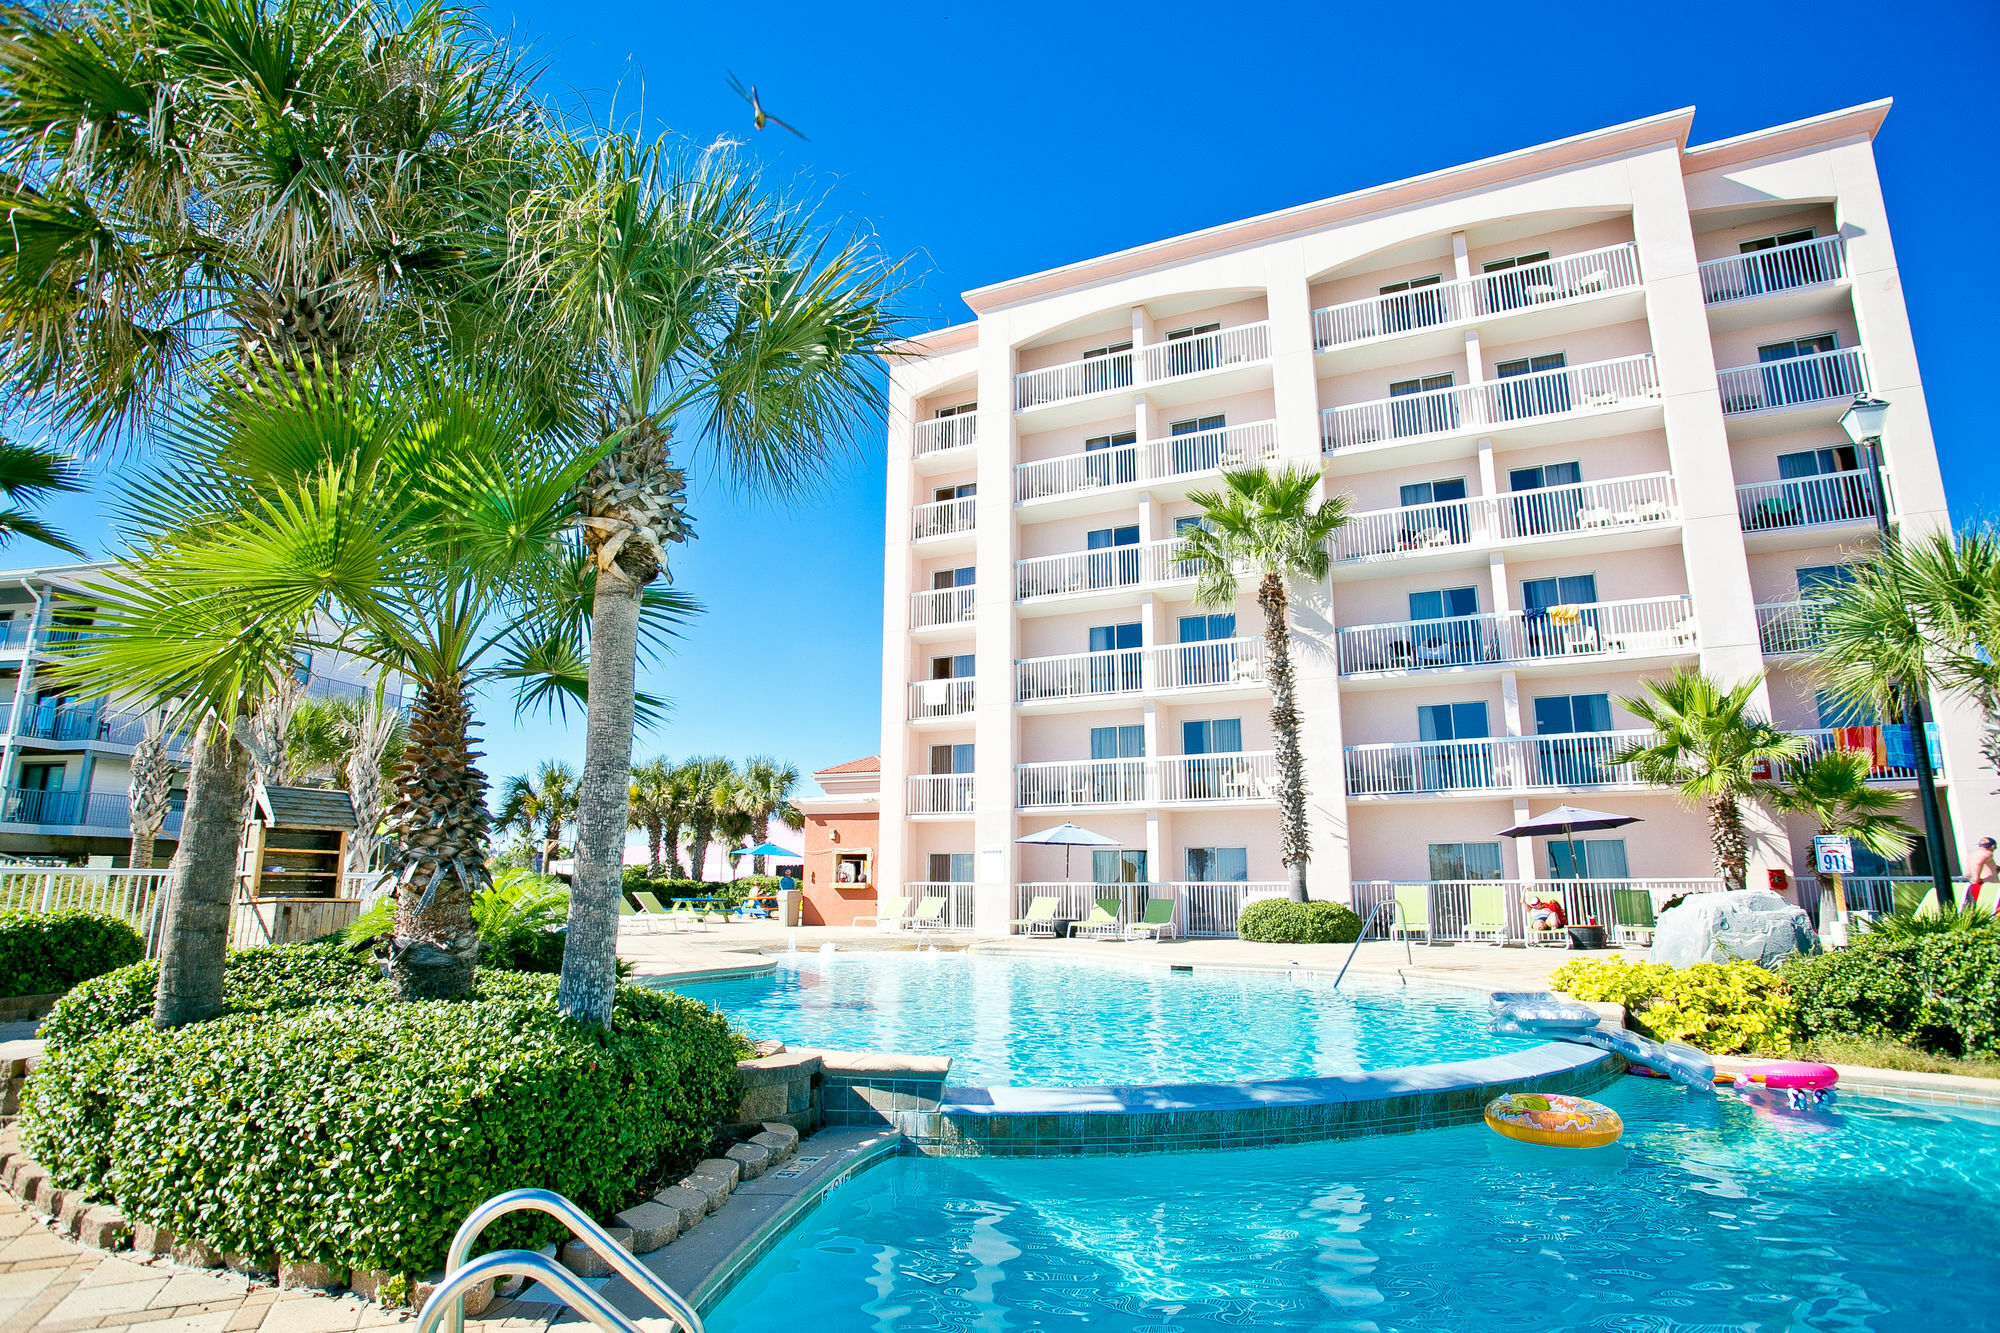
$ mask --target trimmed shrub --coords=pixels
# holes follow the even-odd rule
[[[128,923],[114,917],[77,908],[42,912],[22,910],[0,912],[0,996],[41,995],[68,991],[77,984],[135,962],[145,955],[143,939]]]
[[[1358,915],[1345,905],[1321,900],[1299,903],[1284,899],[1261,899],[1246,906],[1239,915],[1238,934],[1241,939],[1260,942],[1293,943],[1350,943],[1359,938],[1363,923]]]
[[[1668,964],[1634,963],[1619,959],[1579,958],[1559,966],[1550,977],[1551,985],[1581,1001],[1616,1003],[1635,1011],[1660,993],[1660,989],[1674,969]]]
[[[1803,1033],[1809,1037],[1855,1036],[1899,1041],[1923,1049],[1977,1060],[2000,1056],[2000,931],[1962,930],[1924,934],[1871,933],[1858,937],[1847,950],[1789,960],[1784,970]]]
[[[561,1192],[596,1217],[608,1216],[697,1159],[738,1094],[734,1066],[741,1044],[721,1017],[692,999],[621,985],[610,1032],[556,1015],[553,979],[485,971],[473,1002],[348,1003],[234,1015],[165,1032],[140,1024],[50,1054],[29,1080],[22,1107],[25,1143],[61,1184],[113,1200],[126,1215],[229,1253],[420,1275],[440,1267],[451,1232],[474,1205],[507,1188],[534,1186]],[[494,1227],[491,1247],[539,1246],[559,1234],[554,1220],[523,1214]]]
[[[1703,962],[1679,969],[1666,964],[1582,959],[1565,964],[1552,974],[1551,985],[1581,1000],[1622,1004],[1628,1009],[1638,1030],[1657,1039],[1685,1042],[1715,1053],[1783,1054],[1797,1031],[1793,1003],[1780,976],[1743,959],[1723,964]]]

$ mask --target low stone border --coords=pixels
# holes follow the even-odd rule
[[[0,1023],[8,1023],[37,1021],[47,1016],[64,992],[35,995],[0,997]]]

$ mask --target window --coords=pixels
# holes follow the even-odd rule
[[[1485,285],[1488,306],[1494,311],[1506,311],[1541,301],[1555,300],[1558,294],[1548,251],[1488,261],[1482,265],[1482,272],[1488,276]]]
[[[960,655],[933,657],[931,661],[931,680],[970,679],[974,674],[974,654],[962,654]]]
[[[1165,335],[1168,342],[1183,340],[1218,331],[1221,327],[1219,322],[1212,322],[1170,331]]]
[[[1131,351],[1133,344],[1129,339],[1123,342],[1088,350],[1084,352],[1081,359],[1086,360],[1100,359]]]
[[[977,406],[977,401],[936,409],[934,413],[934,418],[942,418],[976,412]]]
[[[930,853],[928,859],[929,877],[932,882],[947,883],[970,883],[974,877],[974,856],[970,853]]]
[[[1182,722],[1184,755],[1233,754],[1242,752],[1241,720],[1236,718]]]
[[[1381,331],[1385,333],[1396,333],[1445,322],[1447,308],[1441,288],[1441,273],[1382,285],[1378,291],[1386,299],[1378,303]]]
[[[1109,849],[1094,849],[1092,856],[1093,883],[1101,885],[1133,884],[1146,882],[1147,853],[1143,850]]]
[[[1556,879],[1625,879],[1629,877],[1625,840],[1621,838],[1605,839],[1575,839],[1574,861],[1581,861],[1581,875],[1572,859],[1571,841],[1552,839],[1547,842],[1550,877]]]
[[[1759,361],[1765,363],[1810,356],[1837,350],[1837,335],[1831,332],[1784,340],[1759,346]]]
[[[1418,713],[1420,739],[1424,741],[1447,741],[1488,738],[1489,734],[1488,723],[1488,704],[1484,701],[1465,702],[1419,706]]]
[[[1461,843],[1430,843],[1428,849],[1429,878],[1435,881],[1476,880],[1498,880],[1502,878],[1501,846],[1497,841]]]
[[[1525,637],[1530,654],[1541,655],[1592,652],[1602,649],[1598,612],[1595,608],[1598,598],[1593,574],[1583,574],[1522,581]],[[1576,607],[1575,618],[1551,616],[1551,607]]]
[[[1581,482],[1581,467],[1579,462],[1564,462],[1510,469],[1509,488],[1515,495],[1509,502],[1515,534],[1526,536],[1575,531],[1581,526],[1580,514],[1586,503],[1586,496],[1579,490],[1558,488],[1572,487]]]
[[[1413,628],[1407,633],[1407,641],[1394,643],[1389,646],[1390,663],[1397,667],[1437,667],[1469,665],[1496,657],[1498,651],[1488,652],[1483,624],[1466,618],[1478,615],[1478,588],[1468,586],[1411,593],[1407,595],[1411,621],[1443,621],[1435,627]]]
[[[975,567],[959,567],[961,568],[933,571],[933,590],[944,590],[956,587],[974,586],[976,573]]]
[[[968,774],[973,773],[974,746],[970,744],[942,744],[930,746],[930,771],[933,775]]]
[[[1236,634],[1236,617],[1232,612],[1180,617],[1178,623],[1178,642],[1184,646],[1173,658],[1179,674],[1173,683],[1185,686],[1228,684],[1235,676],[1237,650],[1232,641]]]
[[[1860,468],[1857,451],[1851,444],[1782,454],[1777,459],[1781,480],[1856,471]]]
[[[1114,726],[1093,727],[1090,732],[1090,757],[1094,760],[1104,759],[1143,758],[1145,753],[1143,724]]]
[[[1236,616],[1232,613],[1213,613],[1205,615],[1182,616],[1178,620],[1178,636],[1181,643],[1193,643],[1232,639],[1236,636]]]
[[[1139,540],[1139,529],[1137,524],[1119,527],[1093,530],[1087,534],[1087,548],[1092,554],[1087,559],[1088,584],[1092,589],[1136,583],[1140,580],[1140,556],[1137,550],[1119,550],[1115,548],[1136,547]]]
[[[1801,230],[1797,230],[1739,243],[1739,251],[1746,254],[1804,242],[1814,238],[1815,230],[1810,227]]]
[[[1814,228],[1804,228],[1739,243],[1739,253],[1751,257],[1743,262],[1744,295],[1755,295],[1827,282],[1839,276],[1839,255],[1823,247],[1811,247],[1804,244],[1814,239]]]
[[[1451,388],[1454,383],[1453,373],[1442,373],[1391,383],[1389,390],[1392,399],[1417,397],[1408,402],[1391,402],[1389,414],[1392,434],[1399,437],[1454,430],[1459,424],[1458,395],[1432,392]]]
[[[1872,519],[1875,509],[1872,480],[1860,472],[1860,458],[1854,445],[1840,445],[1781,454],[1777,457],[1780,479],[1787,482],[1749,507],[1746,517],[1748,527],[1759,529]]]
[[[1137,762],[1117,762],[1094,766],[1089,775],[1091,801],[1099,803],[1137,801],[1145,798],[1145,766]],[[1090,757],[1094,760],[1140,760],[1145,756],[1144,725],[1093,727],[1090,732]]]
[[[977,489],[976,483],[968,483],[960,485],[934,488],[934,501],[943,502],[975,496]]]
[[[1848,360],[1821,355],[1837,350],[1837,336],[1830,332],[1761,345],[1758,350],[1762,399],[1751,406],[1766,408],[1819,401],[1856,394],[1861,387],[1858,375]]]
[[[1171,465],[1176,474],[1216,469],[1241,459],[1226,458],[1226,414],[1215,414],[1170,422],[1171,450]]]
[[[1135,431],[1125,431],[1085,439],[1085,453],[1105,453],[1105,457],[1085,459],[1085,479],[1090,485],[1129,484],[1136,479],[1137,454],[1133,447],[1138,439]]]
[[[1598,601],[1593,574],[1552,577],[1522,581],[1524,606],[1530,614],[1558,605],[1584,606]]]
[[[1187,783],[1186,796],[1197,799],[1249,795],[1248,775],[1240,761],[1235,759],[1202,758],[1201,756],[1234,756],[1242,751],[1241,720],[1236,718],[1182,722],[1182,753],[1189,757],[1182,767]]]
[[[1462,501],[1468,496],[1466,478],[1459,477],[1433,481],[1407,484],[1400,486],[1400,505],[1407,507]]]
[[[1089,652],[1102,652],[1123,649],[1136,649],[1142,645],[1142,626],[1138,621],[1120,624],[1089,628]]]
[[[1549,785],[1595,785],[1608,780],[1611,770],[1607,762],[1617,747],[1597,735],[1611,730],[1611,714],[1608,694],[1541,696],[1534,700],[1534,719],[1538,741],[1534,750],[1541,769],[1539,777]]]
[[[6,818],[14,823],[71,823],[81,793],[63,791],[66,766],[61,763],[21,763],[18,769],[18,789],[9,795],[5,811]]]
[[[1099,363],[1086,369],[1076,377],[1080,382],[1077,392],[1090,393],[1130,386],[1133,382],[1132,341],[1128,340],[1088,350],[1083,353],[1081,361]]]
[[[1536,734],[1543,735],[1602,733],[1611,731],[1611,713],[1608,693],[1537,697],[1534,701]]]
[[[66,765],[59,763],[22,763],[19,767],[18,785],[21,789],[31,791],[62,791]]]
[[[1796,582],[1801,599],[1806,600],[1826,597],[1852,582],[1854,575],[1852,567],[1840,564],[1801,567],[1796,570]]]
[[[870,855],[866,852],[839,853],[835,858],[834,873],[835,883],[842,885],[864,885],[870,883]]]
[[[1465,478],[1461,477],[1401,485],[1400,505],[1404,508],[1398,540],[1403,549],[1462,544],[1469,540],[1469,510],[1464,503],[1467,493]]]
[[[1437,744],[1418,753],[1416,777],[1421,791],[1438,791],[1488,787],[1492,785],[1492,747],[1470,744]],[[1418,707],[1419,740],[1431,742],[1475,742],[1489,736],[1488,705],[1483,701],[1471,701]]]
[[[1557,352],[1499,362],[1495,366],[1496,376],[1503,381],[1529,376],[1536,376],[1517,384],[1502,383],[1496,387],[1497,408],[1502,420],[1515,420],[1568,412],[1572,406],[1570,379],[1567,375],[1542,373],[1563,370],[1566,365],[1566,353]]]
[[[1187,881],[1197,883],[1247,882],[1247,849],[1240,847],[1189,847],[1185,854]]]
[[[1217,332],[1221,326],[1217,321],[1169,331],[1166,335],[1167,345],[1164,349],[1164,374],[1168,376],[1183,375],[1211,369],[1218,363],[1218,349],[1215,341],[1201,336]]]
[[[1430,591],[1409,593],[1408,598],[1411,620],[1435,620],[1450,617],[1470,616],[1478,614],[1478,591],[1476,585]]]
[[[1139,689],[1141,684],[1141,654],[1137,651],[1142,645],[1142,625],[1137,622],[1093,627],[1089,629],[1089,652],[1107,655],[1093,658],[1088,665],[1090,692],[1127,692]]]
[[[1867,702],[1846,700],[1829,691],[1820,691],[1814,696],[1819,727],[1832,729],[1856,727],[1872,727],[1878,725],[1880,720],[1874,709]]]

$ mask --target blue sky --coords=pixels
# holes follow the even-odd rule
[[[1498,11],[1489,6],[1074,4],[663,4],[656,0],[500,0],[488,18],[544,53],[550,92],[607,104],[700,143],[735,134],[781,180],[825,196],[829,206],[870,225],[888,252],[910,255],[922,277],[908,304],[916,327],[966,319],[960,291],[1055,264],[1672,109],[1696,105],[1695,140],[1703,142],[1888,95],[1897,101],[1876,146],[1953,510],[1960,520],[2000,507],[1989,424],[1986,306],[2000,184],[1988,145],[2000,118],[2000,5],[1822,4],[1790,9],[1685,4]],[[776,502],[742,500],[696,473],[692,496],[701,536],[677,561],[678,581],[711,609],[644,684],[679,701],[675,717],[636,745],[639,755],[774,752],[813,770],[878,748],[884,466],[879,433],[836,479]],[[483,713],[489,772],[496,781],[545,757],[581,759],[582,722],[515,721],[497,699]],[[747,107],[726,88],[726,70],[758,85],[767,107],[811,137],[751,132]],[[52,509],[95,549],[105,535],[95,496]]]

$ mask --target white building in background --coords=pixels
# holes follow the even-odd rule
[[[141,713],[111,700],[77,701],[44,670],[51,648],[89,634],[94,614],[87,586],[116,566],[101,562],[45,566],[0,572],[0,779],[0,858],[126,865],[131,835],[127,801],[130,758],[145,729]],[[341,653],[319,653],[310,663],[305,689],[310,696],[363,697],[374,690],[374,668]],[[182,776],[156,854],[158,865],[171,855],[179,828]],[[402,682],[392,677],[386,696],[393,707],[402,704]],[[169,751],[180,761],[177,743]]]
[[[977,929],[995,934],[1065,873],[1063,848],[1017,846],[1018,836],[1069,820],[1121,841],[1123,850],[1076,853],[1077,879],[1137,882],[1181,899],[1184,929],[1225,930],[1242,898],[1282,881],[1259,613],[1249,593],[1232,609],[1196,606],[1174,534],[1196,519],[1188,495],[1243,462],[1315,468],[1353,507],[1325,586],[1298,588],[1294,623],[1317,898],[1377,901],[1391,884],[1585,876],[1653,885],[1712,875],[1704,818],[1608,759],[1639,727],[1620,703],[1646,676],[1687,664],[1733,680],[1764,673],[1759,702],[1788,729],[1876,751],[1879,780],[1912,789],[1908,735],[1819,698],[1801,667],[1814,591],[1875,538],[1873,491],[1837,419],[1862,389],[1891,403],[1885,443],[1893,519],[1913,534],[1947,526],[1946,504],[1872,149],[1887,101],[1690,148],[1691,110],[1673,112],[969,291],[976,321],[913,339],[891,373],[879,883],[973,902]],[[1995,785],[1966,710],[1938,700],[1950,838],[2000,831]],[[1499,839],[1496,832],[1564,801],[1638,815],[1645,822],[1566,844]],[[1754,812],[1754,874],[1809,871],[1809,831]]]

